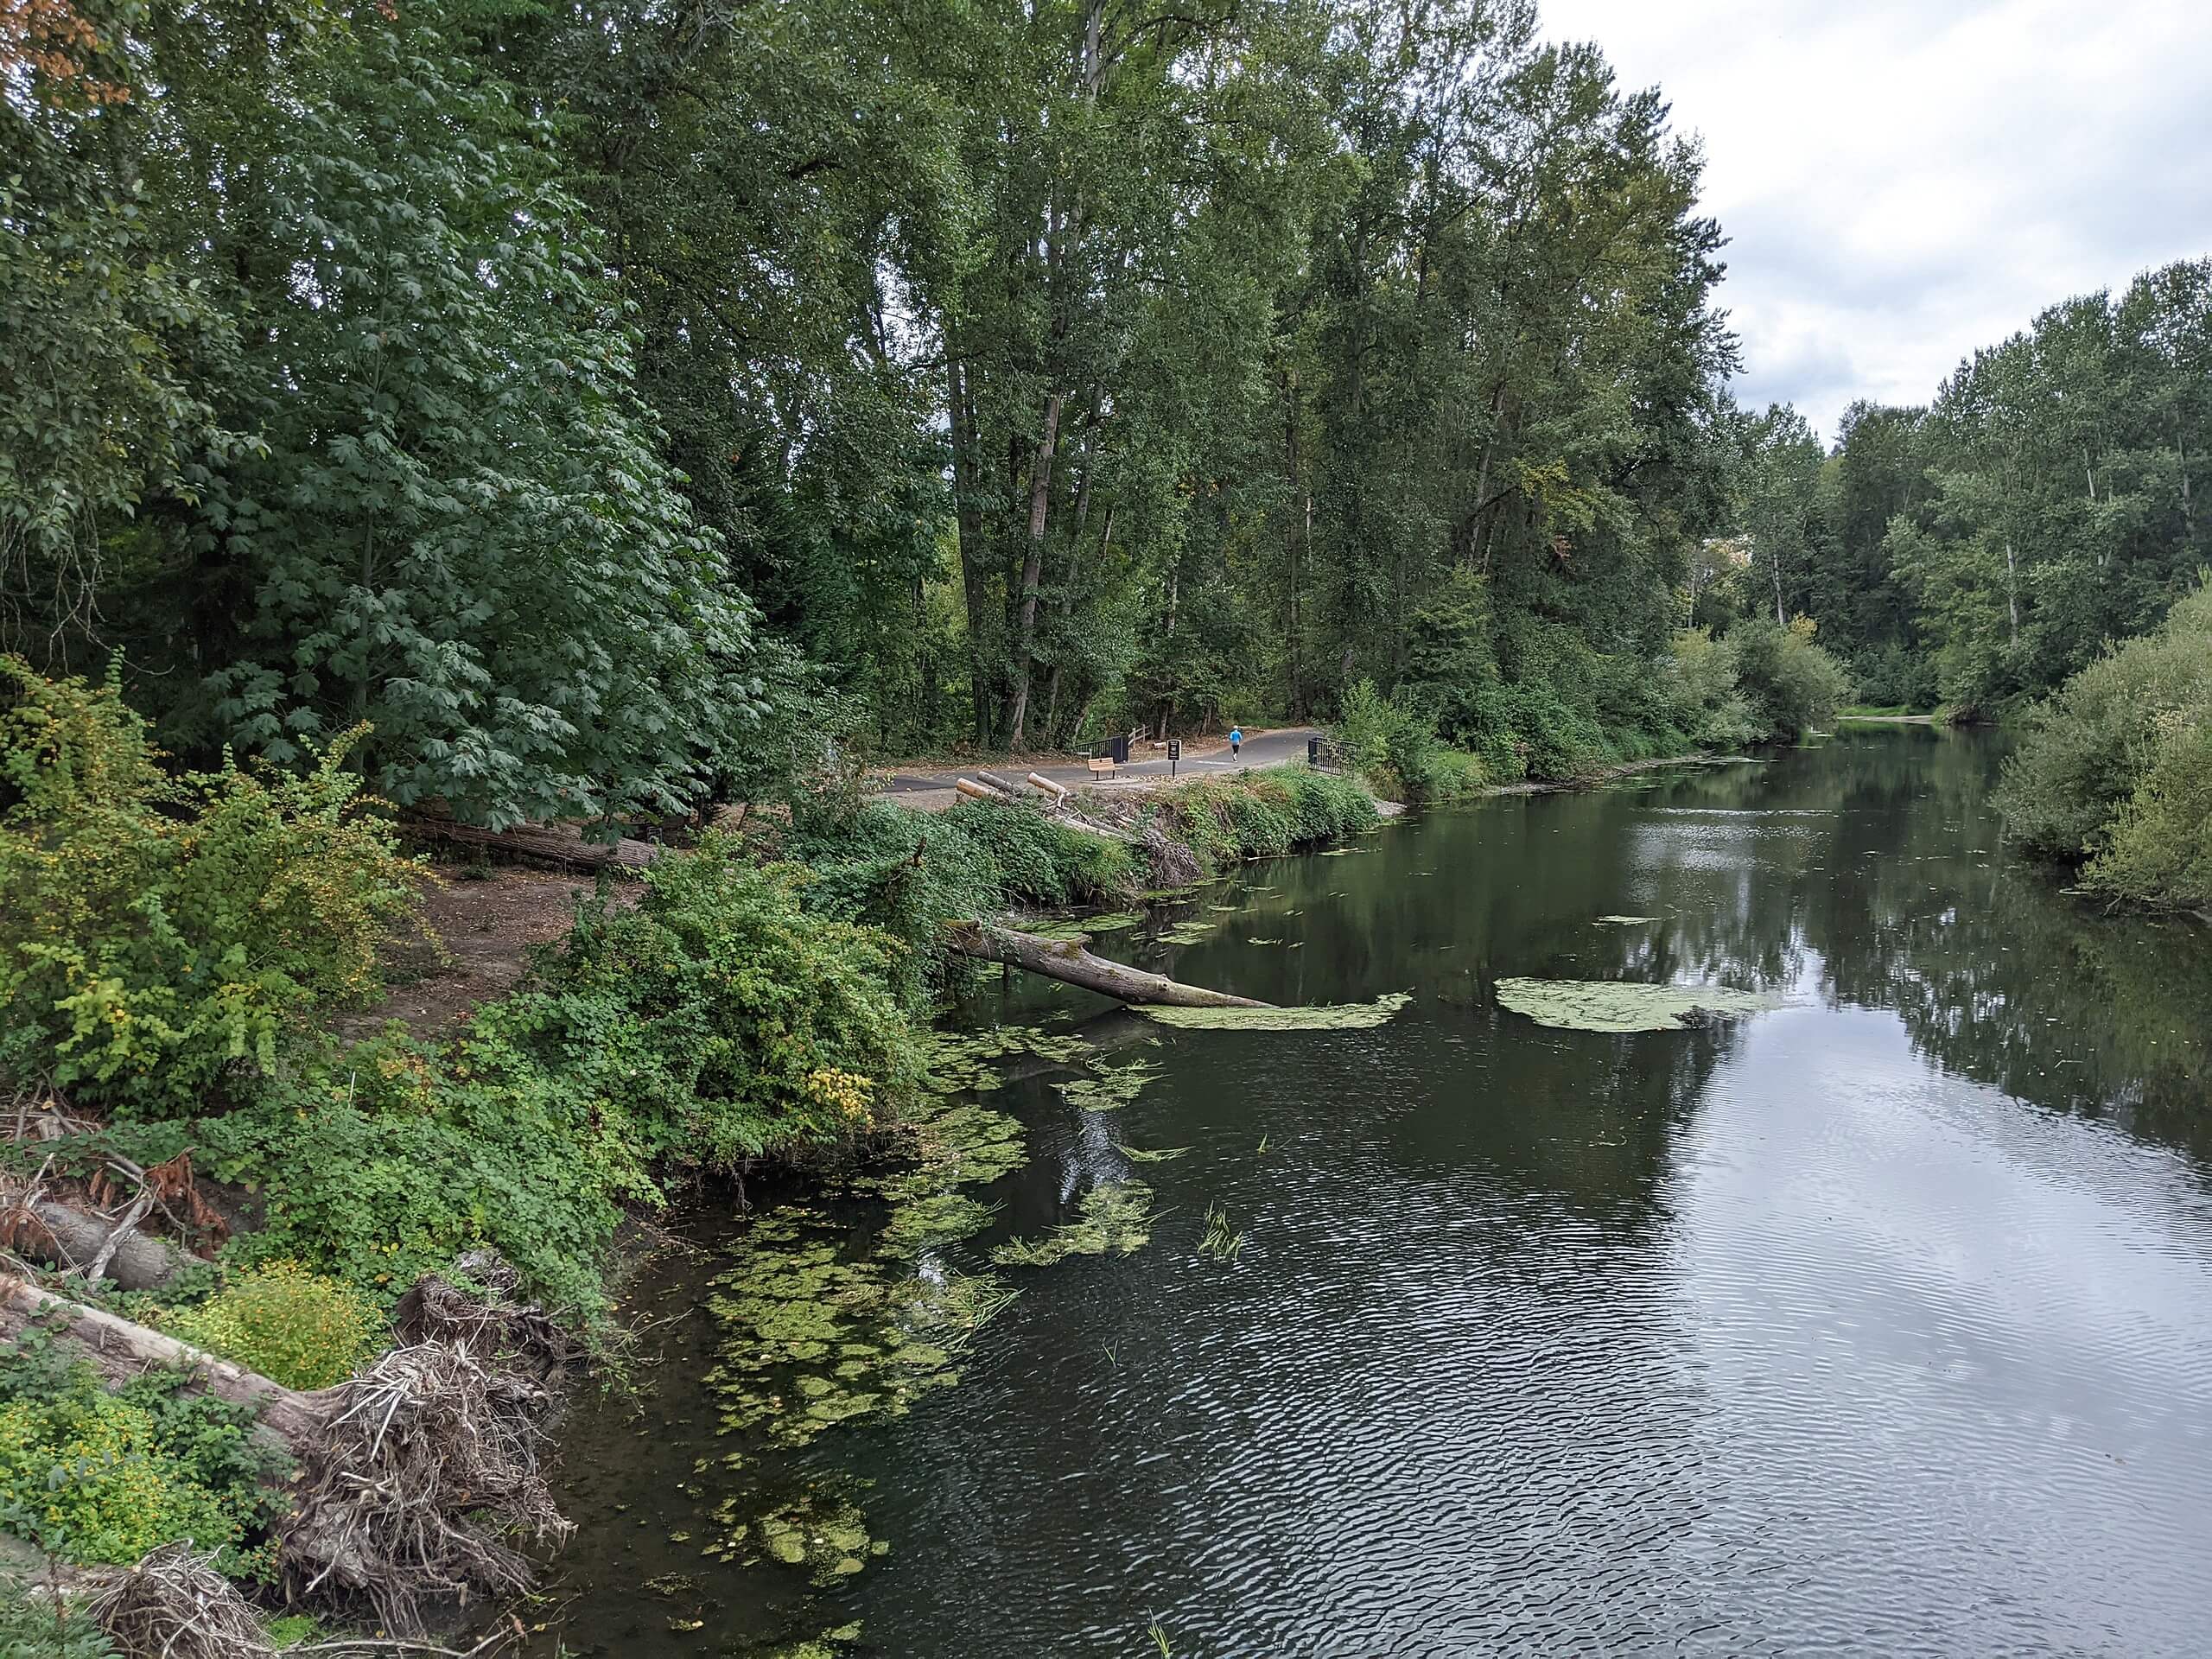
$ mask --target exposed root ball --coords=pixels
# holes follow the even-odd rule
[[[1155,827],[1147,825],[1145,831],[1144,849],[1147,864],[1147,878],[1154,889],[1168,889],[1188,886],[1197,881],[1202,874],[1199,861],[1192,849],[1184,843],[1171,839]]]
[[[539,1306],[519,1301],[520,1274],[495,1254],[480,1250],[463,1256],[455,1263],[455,1274],[484,1287],[480,1298],[437,1274],[425,1274],[398,1303],[393,1319],[394,1332],[402,1344],[438,1342],[465,1348],[486,1362],[545,1380],[575,1356],[575,1344]]]
[[[419,1635],[424,1599],[514,1592],[528,1586],[531,1568],[513,1541],[556,1542],[569,1533],[538,1468],[550,1394],[538,1382],[506,1371],[464,1346],[423,1341],[393,1350],[327,1396],[333,1400],[327,1438],[305,1452],[296,1510],[283,1529],[281,1555],[288,1589],[296,1598],[365,1602],[389,1630]]]
[[[188,1541],[154,1549],[136,1566],[111,1577],[88,1605],[90,1615],[124,1659],[260,1659],[276,1654],[258,1619],[235,1585],[216,1570],[214,1552],[195,1554]]]

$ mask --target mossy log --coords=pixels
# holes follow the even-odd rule
[[[963,922],[953,924],[948,937],[953,949],[971,957],[1001,963],[1102,994],[1125,1003],[1184,1007],[1263,1007],[1270,1006],[1255,1000],[1187,984],[1092,955],[1078,942],[1046,939],[988,923]]]
[[[444,819],[413,816],[403,820],[402,829],[408,835],[443,842],[485,849],[580,873],[592,874],[610,867],[643,869],[664,850],[659,844],[626,837],[607,843],[588,842],[576,831],[554,827],[519,826],[497,831]]]

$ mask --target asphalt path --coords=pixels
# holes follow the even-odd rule
[[[1309,739],[1325,735],[1317,729],[1300,728],[1255,733],[1243,743],[1241,754],[1233,760],[1224,740],[1208,740],[1202,753],[1186,740],[1175,773],[1179,778],[1269,766],[1306,760]],[[1085,762],[1033,767],[1017,761],[1000,760],[950,770],[899,769],[879,779],[878,788],[891,794],[950,790],[961,777],[974,778],[978,766],[1018,778],[1033,770],[1058,783],[1075,785],[1092,782],[1092,774]],[[1169,776],[1170,764],[1163,751],[1133,747],[1131,762],[1116,769],[1115,776],[1124,779]]]

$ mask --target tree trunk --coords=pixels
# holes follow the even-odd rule
[[[972,715],[976,741],[987,744],[990,736],[989,699],[985,657],[987,596],[983,523],[979,492],[978,436],[966,365],[955,354],[948,363],[948,391],[957,534],[968,627]]]
[[[611,843],[589,842],[575,833],[550,827],[518,826],[498,831],[442,819],[410,817],[401,820],[404,832],[413,836],[498,850],[575,871],[592,873],[611,866],[643,869],[663,850],[658,844],[626,837]]]
[[[157,1237],[133,1230],[117,1238],[122,1225],[48,1199],[34,1202],[31,1211],[51,1241],[50,1264],[60,1268],[89,1268],[105,1250],[109,1253],[101,1275],[124,1291],[149,1291],[168,1282],[189,1260]],[[49,1260],[49,1254],[23,1241],[25,1255],[41,1261]]]
[[[2014,545],[2008,540],[2005,547],[2007,563],[2008,591],[2008,607],[2011,628],[2011,643],[2018,647],[2019,621],[2017,593],[2017,576]]]
[[[955,924],[948,938],[954,950],[977,959],[997,962],[1091,990],[1126,1003],[1187,1007],[1268,1007],[1254,1000],[1185,984],[1093,956],[1078,943],[1044,939],[988,923],[967,922]]]
[[[1043,431],[1032,469],[1027,548],[1023,567],[1014,652],[1016,681],[1009,721],[1009,748],[1017,752],[1022,747],[1028,696],[1033,673],[1032,657],[1048,514],[1051,480],[1064,396],[1055,391],[1048,396]]]

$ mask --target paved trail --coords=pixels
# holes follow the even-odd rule
[[[1176,772],[1179,778],[1230,772],[1305,760],[1309,738],[1325,735],[1314,728],[1297,728],[1252,734],[1244,742],[1241,756],[1232,761],[1224,740],[1207,740],[1202,753],[1192,741],[1185,741]],[[898,770],[880,779],[879,788],[893,795],[950,790],[958,778],[976,776],[976,766],[948,770]],[[1030,768],[1014,761],[977,762],[987,769],[1018,775],[1033,769],[1056,782],[1074,785],[1090,782],[1092,774],[1083,762]],[[1167,776],[1170,766],[1163,753],[1133,749],[1131,762],[1117,770],[1119,778]]]

